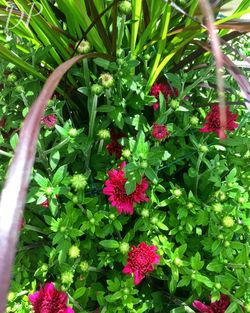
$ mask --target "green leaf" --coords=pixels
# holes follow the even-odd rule
[[[111,112],[115,110],[115,107],[110,105],[101,105],[103,106],[98,107],[97,111],[100,112],[105,112],[103,113],[107,112]]]
[[[51,153],[50,156],[49,162],[50,162],[51,169],[54,170],[56,167],[60,159],[60,153],[59,151],[55,151]]]
[[[99,244],[105,248],[108,249],[115,249],[119,247],[119,242],[118,242],[115,240],[102,240]]]
[[[238,306],[239,305],[235,302],[232,302],[228,307],[225,312],[226,313],[233,313],[237,312]]]
[[[79,288],[74,292],[73,297],[75,299],[77,299],[81,297],[85,292],[86,291],[86,287],[81,287]]]
[[[193,257],[191,257],[191,267],[195,270],[199,271],[203,266],[204,265],[204,261],[201,261],[201,256],[199,252],[196,252],[195,256]]]
[[[116,292],[112,295],[109,295],[105,297],[108,302],[114,302],[121,298],[123,294],[122,291],[118,291]]]
[[[36,173],[34,177],[34,179],[37,183],[38,185],[44,188],[48,187],[49,180],[38,173]]]
[[[100,58],[96,58],[95,60],[94,58],[94,63],[101,67],[105,69],[108,69],[110,65],[110,62],[107,60]]]
[[[206,268],[207,268],[207,270],[214,272],[219,273],[221,272],[223,268],[223,264],[222,264],[217,261],[212,261],[214,262],[209,263]]]
[[[126,194],[129,195],[133,193],[135,191],[136,187],[136,180],[132,180],[130,181],[128,180],[125,184],[125,186]]]
[[[150,167],[149,167],[145,169],[145,173],[146,177],[150,180],[155,184],[158,182],[158,178],[156,172]]]
[[[52,184],[54,187],[58,187],[57,186],[63,179],[66,175],[67,169],[67,165],[62,165],[64,166],[59,167],[55,174],[54,175],[52,180]]]
[[[141,157],[146,158],[149,150],[149,147],[147,142],[145,142],[145,135],[143,131],[140,131],[137,136],[136,144],[134,150],[134,156],[138,158]]]
[[[17,133],[15,133],[15,134],[11,136],[10,140],[10,144],[13,150],[16,148],[19,138]]]

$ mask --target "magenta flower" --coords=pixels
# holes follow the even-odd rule
[[[205,123],[203,127],[203,128],[200,129],[200,132],[215,132],[218,134],[219,138],[226,138],[226,136],[224,132],[227,130],[231,132],[233,132],[238,126],[238,125],[235,121],[238,116],[237,114],[233,114],[229,109],[229,107],[226,107],[226,123],[227,121],[226,129],[221,129],[220,116],[219,109],[219,105],[213,105],[210,111],[207,115],[205,119]]]
[[[163,140],[164,139],[168,136],[169,136],[170,133],[167,131],[167,127],[165,125],[161,125],[155,124],[154,123],[152,131],[152,135],[155,139],[159,140]]]
[[[213,302],[207,305],[206,305],[196,299],[193,303],[193,307],[197,309],[199,312],[204,313],[224,313],[229,305],[230,304],[230,300],[228,296],[223,294],[222,293],[219,301],[217,301]]]
[[[61,292],[59,291],[55,288],[53,283],[46,283],[43,289],[41,286],[40,291],[38,291],[33,294],[29,295],[28,299],[31,303],[33,307],[34,313],[74,313],[74,311],[71,307],[67,306],[67,296],[65,292]]]
[[[45,125],[49,128],[50,128],[54,127],[57,122],[57,117],[55,115],[51,114],[46,116],[45,116],[41,119],[41,123]]]
[[[166,82],[162,82],[158,83],[154,83],[154,84],[151,89],[151,95],[155,97],[158,101],[160,92],[162,93],[167,103],[168,101],[169,96],[171,97],[178,96],[178,90],[175,88],[171,88],[169,84]],[[153,104],[153,106],[154,110],[158,110],[159,106],[159,102],[157,102]]]
[[[128,258],[126,266],[123,269],[123,273],[126,274],[133,274],[134,276],[134,285],[138,285],[145,276],[146,273],[151,272],[154,270],[153,264],[157,264],[160,260],[160,256],[155,253],[155,252],[158,248],[155,246],[149,246],[145,243],[143,242],[138,245],[138,247],[132,246],[131,245],[131,250],[128,254]]]
[[[109,179],[105,182],[105,186],[103,190],[104,194],[109,196],[108,200],[109,200],[112,206],[117,207],[118,212],[133,215],[133,207],[134,203],[148,202],[149,200],[146,194],[146,190],[148,189],[148,183],[145,177],[142,178],[141,183],[136,185],[136,189],[131,195],[126,195],[125,184],[127,180],[124,176],[123,168],[126,166],[126,162],[122,162],[119,170],[113,169],[108,172]]]

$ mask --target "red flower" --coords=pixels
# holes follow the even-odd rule
[[[40,203],[41,206],[45,208],[48,208],[49,206],[49,201],[47,198],[44,202]]]
[[[149,200],[145,193],[148,187],[148,181],[143,176],[141,183],[136,185],[136,189],[131,195],[126,195],[125,184],[127,180],[124,176],[123,168],[127,165],[124,161],[120,166],[120,170],[113,169],[108,172],[109,179],[105,182],[105,186],[103,190],[104,194],[109,196],[108,200],[111,202],[111,205],[117,207],[119,214],[123,213],[133,215],[133,207],[134,203],[148,202]]]
[[[175,88],[171,88],[169,84],[166,82],[159,82],[161,83],[156,83],[152,86],[151,91],[151,95],[155,97],[158,101],[160,92],[162,93],[167,103],[168,101],[169,96],[171,97],[178,96],[178,90]],[[155,102],[153,106],[154,110],[157,110],[159,107],[159,102]]]
[[[126,266],[123,269],[123,273],[126,274],[134,274],[134,285],[138,285],[145,276],[146,273],[151,272],[154,270],[153,264],[157,264],[160,260],[160,256],[155,253],[155,252],[158,248],[155,246],[149,246],[145,243],[143,242],[138,245],[138,247],[132,246],[131,245],[131,250],[128,254],[128,258]]]
[[[213,302],[207,305],[206,305],[196,299],[193,303],[193,307],[197,309],[199,312],[204,313],[224,313],[229,305],[230,304],[230,300],[228,296],[223,294],[222,293],[219,301],[217,301]]]
[[[122,154],[122,146],[119,142],[115,141],[111,141],[110,143],[106,145],[106,149],[107,149],[110,155],[115,155],[116,160],[117,159],[121,159],[120,158]]]
[[[46,125],[49,129],[50,128],[54,127],[57,122],[57,117],[55,115],[51,114],[46,116],[45,116],[41,119],[41,123]]]
[[[204,124],[203,128],[200,129],[200,132],[216,132],[220,138],[226,138],[226,135],[224,134],[225,130],[231,131],[231,132],[235,130],[238,126],[238,124],[234,122],[238,116],[237,114],[233,114],[229,109],[229,107],[226,107],[226,123],[227,121],[226,129],[221,129],[220,116],[219,109],[219,105],[213,105],[210,111],[207,115],[205,120],[206,120],[205,124]]]
[[[155,124],[154,123],[152,131],[152,135],[155,139],[159,140],[163,140],[164,139],[168,136],[169,136],[170,133],[167,131],[167,127],[165,125],[161,125]]]
[[[118,142],[118,139],[125,137],[126,137],[126,134],[123,133],[115,130],[116,129],[112,128],[110,130],[110,135],[111,141],[107,146],[106,144],[106,149],[107,149],[110,155],[115,155],[116,160],[117,159],[121,159],[120,158],[122,154],[122,150],[123,146]]]
[[[67,306],[67,296],[65,292],[60,292],[55,288],[53,283],[46,283],[44,287],[45,288],[40,287],[40,291],[36,292],[33,294],[29,295],[28,299],[31,303],[33,307],[34,313],[74,313],[74,311],[71,307]]]

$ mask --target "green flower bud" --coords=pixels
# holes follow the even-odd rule
[[[179,189],[174,189],[172,192],[173,195],[178,198],[179,197],[182,195],[182,191]]]
[[[174,110],[178,109],[179,107],[179,101],[177,100],[172,99],[170,102],[170,107]]]
[[[96,95],[100,95],[103,91],[103,86],[102,86],[98,84],[93,84],[91,87],[91,92]]]
[[[123,293],[127,295],[130,293],[130,292],[129,288],[124,288]]]
[[[226,198],[226,194],[225,193],[221,191],[217,191],[215,194],[215,195],[220,201],[224,201]]]
[[[104,73],[100,75],[99,80],[100,81],[102,86],[105,88],[107,88],[107,89],[112,87],[114,84],[114,79],[112,75],[108,73]]]
[[[203,153],[209,152],[208,151],[208,147],[205,145],[199,145],[199,151]]]
[[[109,216],[109,217],[111,220],[115,220],[116,218],[115,214],[111,213]]]
[[[224,244],[225,247],[229,247],[230,246],[230,242],[229,241],[225,241]]]
[[[190,119],[190,124],[194,126],[197,126],[199,122],[199,120],[196,116],[192,116]]]
[[[62,232],[62,233],[66,231],[67,228],[65,226],[61,226],[60,228],[60,232]]]
[[[250,312],[250,303],[247,303],[245,306],[245,311],[248,313]]]
[[[87,184],[87,179],[84,175],[80,174],[75,174],[71,179],[71,183],[74,189],[77,190],[84,190]]]
[[[73,128],[72,128],[68,131],[68,135],[71,137],[76,137],[78,133],[77,129]]]
[[[105,139],[103,140],[108,139],[110,138],[110,131],[106,129],[102,129],[98,131],[98,134],[97,134],[100,139]]]
[[[246,202],[245,198],[243,197],[239,197],[238,200],[238,202],[242,204]]]
[[[145,54],[144,56],[144,60],[147,61],[151,59],[151,58],[150,54]]]
[[[45,191],[46,195],[51,196],[52,195],[54,190],[53,187],[47,187]]]
[[[16,296],[14,292],[9,292],[8,295],[7,300],[8,298],[8,302],[13,302],[15,300]]]
[[[95,219],[93,217],[89,220],[92,225],[96,224],[95,223]]]
[[[181,266],[183,262],[182,261],[180,258],[175,258],[174,260],[174,264],[179,267],[180,266]]]
[[[80,253],[80,249],[76,246],[74,245],[72,246],[71,246],[68,252],[68,253],[70,257],[71,258],[73,259],[79,257]]]
[[[120,243],[120,244],[119,248],[122,254],[127,254],[130,249],[130,247],[128,243],[127,242],[124,242]]]
[[[215,283],[215,288],[219,290],[222,288],[220,287],[222,287],[220,283]]]
[[[129,158],[131,155],[131,153],[129,149],[123,149],[122,152],[122,156],[126,158]]]
[[[83,272],[87,272],[89,269],[89,265],[87,261],[82,261],[80,264],[80,268]]]
[[[130,2],[128,1],[123,1],[121,2],[120,2],[119,6],[119,10],[121,14],[127,15],[130,14],[132,10],[132,6]]]
[[[149,217],[149,210],[144,208],[141,212],[142,217],[146,218]]]
[[[10,82],[15,82],[17,80],[17,76],[16,75],[12,73],[13,74],[9,74],[7,78],[7,81]]]
[[[77,49],[78,53],[83,54],[87,54],[87,53],[91,52],[92,49],[90,43],[88,41],[84,40],[83,39]]]
[[[75,196],[72,198],[72,202],[75,204],[78,204],[78,200],[79,201],[77,196]]]
[[[223,208],[221,204],[219,203],[215,203],[215,205],[214,203],[212,207],[214,211],[214,212],[218,213],[222,212]]]
[[[157,224],[158,222],[158,218],[156,217],[152,217],[151,220],[152,225],[153,224]]]
[[[148,162],[145,160],[141,162],[140,165],[141,168],[147,168],[148,166]]]
[[[225,216],[222,221],[222,222],[225,227],[230,228],[234,226],[234,221],[232,217],[230,216]]]
[[[48,264],[44,263],[43,263],[41,267],[41,269],[43,272],[47,272],[48,270]]]
[[[24,93],[24,89],[23,86],[19,85],[18,84],[15,88],[15,91],[20,94]]]
[[[217,238],[220,240],[223,240],[224,238],[223,234],[219,234]]]
[[[74,276],[72,272],[68,271],[67,271],[63,273],[62,272],[61,279],[62,283],[65,284],[72,284],[73,282],[73,278]]]
[[[188,202],[187,205],[188,208],[191,209],[192,209],[194,205],[192,204],[194,203]]]

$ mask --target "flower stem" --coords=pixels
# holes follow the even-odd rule
[[[52,148],[45,151],[43,153],[46,155],[54,151],[58,150],[68,143],[69,142],[69,138],[65,138],[64,140],[57,145],[53,147]]]
[[[93,138],[94,132],[95,121],[97,110],[98,96],[96,95],[89,97],[88,101],[89,119],[89,129],[88,136],[91,138]],[[86,168],[89,169],[89,165],[91,154],[92,147],[93,143],[92,144],[89,149],[86,160]]]
[[[200,153],[198,157],[196,168],[197,175],[196,179],[195,190],[196,197],[197,196],[198,188],[199,181],[200,177],[199,172],[200,167],[204,153]]]
[[[5,151],[0,149],[0,155],[6,156],[11,158],[12,156],[13,158],[13,154],[11,153],[9,153]]]
[[[117,45],[117,49],[118,51],[121,47],[122,41],[124,34],[125,23],[126,19],[126,15],[124,14],[123,13],[120,26],[118,38]]]

